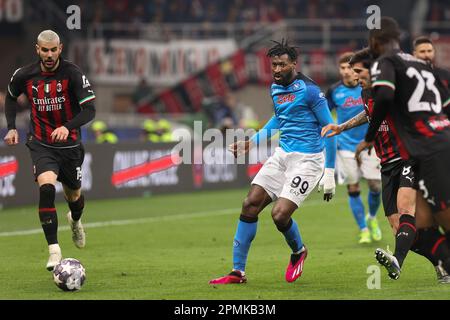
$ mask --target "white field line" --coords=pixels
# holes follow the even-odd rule
[[[219,210],[199,212],[197,213],[162,216],[157,216],[153,217],[132,219],[117,220],[103,221],[99,222],[83,223],[83,225],[86,229],[97,228],[112,226],[130,225],[150,223],[166,221],[182,220],[184,219],[195,218],[210,217],[214,216],[234,214],[238,215],[241,209],[242,208],[229,208]],[[0,237],[20,236],[27,235],[38,234],[42,233],[42,228],[35,229],[21,230],[7,232],[0,232]],[[342,202],[343,199],[333,199],[332,202],[328,203],[322,200],[311,200],[301,205],[300,210],[304,207],[311,207],[325,205],[330,205],[331,207],[334,202]],[[65,231],[70,230],[70,226],[59,226],[57,231]]]

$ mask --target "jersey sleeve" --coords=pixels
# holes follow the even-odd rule
[[[279,123],[275,115],[273,115],[269,120],[264,126],[264,127],[259,130],[256,134],[252,136],[250,140],[255,144],[257,145],[262,141],[269,139],[276,133],[279,128]]]
[[[82,73],[80,69],[74,68],[71,74],[71,85],[72,91],[80,105],[81,106],[86,103],[95,99],[95,94],[86,76]]]
[[[443,112],[450,118],[450,91],[444,85],[442,82],[438,82],[437,85],[441,98],[443,108]]]
[[[16,70],[11,78],[7,88],[8,93],[11,98],[16,99],[24,92],[24,78],[20,68]]]
[[[322,91],[321,92],[319,87],[310,85],[312,86],[308,86],[308,103],[311,109],[314,113],[320,124],[323,126],[333,122],[328,104],[328,101]]]
[[[327,100],[324,95],[317,86],[308,86],[308,102],[316,118],[317,118],[321,127],[334,122],[333,121],[330,110],[328,106]],[[336,136],[325,139],[325,148],[326,152],[325,167],[328,168],[335,168],[336,155],[337,145],[337,140]]]
[[[327,100],[328,104],[328,108],[331,110],[337,107],[335,103],[334,102],[332,95],[333,95],[333,89],[331,88],[329,88],[326,93],[325,96]]]
[[[372,88],[375,88],[379,86],[383,86],[388,87],[395,91],[396,86],[395,73],[395,66],[392,60],[384,58],[374,62],[370,70],[372,84]]]

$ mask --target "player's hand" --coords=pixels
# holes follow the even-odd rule
[[[67,141],[67,138],[69,134],[69,130],[66,127],[62,126],[60,127],[55,129],[51,134],[51,138],[53,142],[63,142]]]
[[[332,198],[335,193],[336,184],[335,183],[335,169],[331,168],[325,168],[325,171],[319,183],[318,189],[319,193],[323,188],[324,194],[324,200],[328,202],[328,201],[332,199]]]
[[[338,135],[343,131],[342,127],[336,124],[332,123],[330,123],[322,128],[321,135],[323,138],[327,132],[330,131],[332,131],[326,135],[328,136],[326,137],[331,137],[337,135]]]
[[[9,146],[17,145],[19,141],[19,135],[16,129],[12,129],[10,130],[9,130],[4,138],[5,143]]]
[[[233,153],[234,157],[236,158],[247,153],[253,145],[253,143],[249,140],[247,141],[238,141],[235,143],[231,144],[228,146],[228,150]]]
[[[359,143],[356,149],[355,154],[355,158],[357,162],[358,166],[361,166],[362,161],[360,156],[361,152],[367,149],[368,149],[368,153],[370,156],[373,146],[374,142],[367,142],[363,140],[363,141]]]

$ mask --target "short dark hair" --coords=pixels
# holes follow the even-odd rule
[[[392,40],[400,41],[400,34],[401,34],[399,26],[396,20],[390,17],[381,17],[380,22],[380,29],[371,29],[369,32],[369,38],[374,38],[382,43],[386,43]]]
[[[283,38],[281,42],[279,42],[272,40],[275,44],[273,47],[268,50],[267,55],[269,57],[280,56],[284,54],[288,55],[290,60],[292,61],[296,61],[298,56],[297,47],[291,46],[288,44],[288,40],[286,40]]]
[[[349,62],[351,66],[352,66],[357,63],[362,63],[364,67],[365,68],[369,69],[373,59],[370,49],[366,47],[356,52],[355,53],[351,58]]]
[[[338,63],[340,64],[345,63],[349,63],[351,58],[354,54],[354,52],[345,52],[341,54],[338,58]]]
[[[433,43],[432,41],[429,37],[425,36],[420,36],[416,38],[415,38],[413,42],[413,45],[414,49],[419,45],[424,43],[428,43],[432,45],[433,47]]]

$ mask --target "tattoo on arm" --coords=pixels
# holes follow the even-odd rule
[[[348,130],[352,128],[356,127],[368,122],[368,121],[365,110],[361,112],[354,117],[350,119],[344,123],[340,125],[343,130],[344,131]]]

